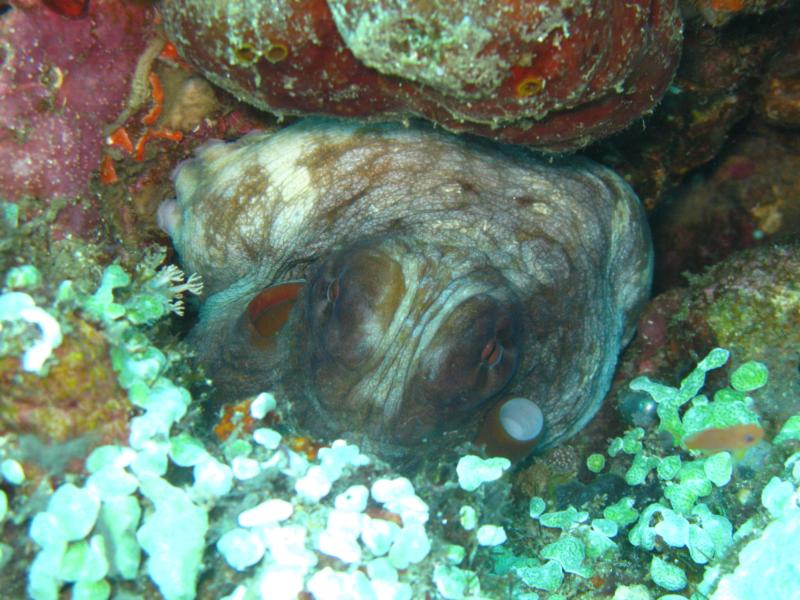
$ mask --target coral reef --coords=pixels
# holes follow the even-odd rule
[[[769,558],[767,547],[778,539],[795,543],[781,533],[797,522],[799,453],[790,454],[800,441],[800,414],[785,421],[771,448],[762,441],[740,459],[725,451],[704,455],[660,443],[658,430],[630,429],[586,461],[591,475],[573,483],[567,504],[548,498],[509,495],[509,460],[468,455],[411,480],[395,475],[391,468],[342,440],[321,448],[311,460],[291,450],[285,433],[269,427],[235,431],[220,445],[206,435],[189,434],[201,415],[191,408],[190,393],[172,380],[163,353],[146,339],[137,312],[146,290],[163,290],[161,305],[169,305],[178,286],[164,287],[174,274],[155,271],[156,257],[134,277],[115,264],[105,268],[100,285],[80,301],[109,339],[120,385],[128,390],[129,400],[143,412],[132,419],[128,444],[98,446],[85,460],[86,475],[49,489],[21,452],[12,435],[0,438],[0,578],[6,591],[21,598],[19,570],[29,564],[25,591],[35,600],[55,599],[67,587],[75,597],[106,599],[112,594],[159,594],[168,600],[195,598],[295,598],[301,593],[317,599],[352,598],[539,598],[546,591],[550,598],[653,598],[668,591],[722,599],[737,585],[737,598],[757,598],[761,586],[751,577],[753,566],[783,564]],[[711,405],[703,393],[708,375],[729,361],[729,352],[715,348],[676,388],[642,377],[631,386],[651,394],[659,406],[659,428],[669,432],[696,424],[703,430],[720,425],[719,417],[759,404],[767,379],[766,369],[748,361],[731,373],[730,387],[716,389]],[[248,417],[257,421],[281,409],[283,399],[262,393],[248,403]],[[20,531],[30,515],[28,534],[39,550],[31,563],[31,546]],[[695,416],[716,402],[720,408],[710,419]],[[794,590],[795,578],[781,578],[782,589]]]
[[[196,325],[201,281],[178,270],[173,249],[152,249],[153,240],[169,243],[156,224],[156,208],[175,193],[169,173],[201,144],[283,125],[207,83],[164,38],[155,6],[147,0],[10,0],[0,10],[0,235],[0,596],[35,600],[133,598],[254,600],[258,598],[342,599],[753,600],[800,596],[797,571],[800,467],[798,253],[792,241],[797,235],[797,4],[776,0],[685,0],[679,3],[687,37],[680,72],[655,114],[590,152],[631,182],[654,213],[660,291],[639,323],[639,333],[621,360],[611,395],[578,437],[514,464],[451,436],[416,473],[405,463],[385,464],[361,440],[324,438],[294,418],[294,391],[254,386],[252,395],[223,406],[193,347],[180,341]],[[325,104],[343,112],[379,106],[398,116],[409,108],[447,123],[470,107],[440,108],[442,101],[491,88],[486,61],[465,62],[482,40],[451,33],[492,31],[485,57],[516,61],[488,105],[508,110],[511,129],[489,129],[496,120],[447,125],[513,135],[524,107],[550,111],[528,131],[547,147],[574,147],[623,126],[634,115],[614,105],[629,98],[638,114],[655,103],[675,59],[677,23],[668,3],[629,3],[656,14],[657,32],[634,26],[621,44],[642,42],[625,57],[613,52],[619,26],[608,3],[540,2],[542,38],[518,44],[524,23],[503,21],[523,4],[507,2],[479,22],[455,22],[456,3],[414,3],[424,20],[406,19],[367,45],[360,31],[374,31],[401,3],[370,3],[360,20],[319,0],[292,3],[307,18],[288,40],[232,40],[231,69],[278,73],[266,86],[278,95],[280,117],[295,99]],[[254,293],[239,315],[258,352],[270,346],[303,287],[295,280]],[[520,396],[498,404],[478,431],[485,442],[503,425],[536,441],[548,417]],[[328,301],[352,301],[347,277],[323,279],[342,265],[369,267],[373,256],[331,252],[318,287]],[[573,284],[559,294],[538,296],[539,308],[568,305]],[[599,75],[637,57],[583,89],[568,91],[591,67]],[[501,360],[507,349],[496,341],[479,349],[487,363]],[[604,82],[641,83],[644,93],[621,96]],[[466,168],[479,189],[509,181]],[[584,351],[577,360],[562,360],[567,377],[577,365],[596,365]],[[393,276],[386,270],[357,281],[366,289]],[[284,87],[299,55],[305,58],[292,91]],[[519,237],[497,235],[497,247],[514,248]],[[592,35],[610,35],[599,49],[584,44]],[[312,53],[330,39],[340,53]],[[606,22],[588,29],[585,10]],[[212,18],[225,2],[201,4]],[[431,58],[456,69],[431,71]],[[529,372],[537,384],[547,376],[534,366]],[[345,223],[331,214],[314,224]],[[312,25],[318,37],[298,43]],[[287,271],[317,273],[303,263]],[[702,275],[680,275],[713,263]],[[322,71],[354,80],[326,80]],[[513,55],[534,46],[542,54]],[[284,145],[274,158],[293,156]],[[503,162],[521,153],[503,150]],[[167,209],[163,223],[178,224]]]
[[[654,243],[658,250],[655,267],[659,291],[686,284],[686,271],[697,273],[709,265],[717,263],[736,251],[759,246],[790,242],[800,237],[800,144],[794,134],[762,126],[747,128],[718,158],[713,168],[682,186],[666,205],[651,215]]]
[[[675,1],[635,2],[613,5],[603,2],[431,2],[421,3],[306,0],[302,2],[220,2],[204,0],[170,0],[161,6],[166,31],[185,60],[198,68],[214,83],[259,108],[282,115],[315,114],[382,119],[421,115],[451,130],[471,132],[501,140],[553,149],[576,149],[622,128],[654,106],[669,84],[680,54],[681,24]]]
[[[32,374],[19,373],[19,360],[10,356],[0,357],[0,384],[4,389],[0,404],[0,433],[33,434],[46,442],[62,442],[89,434],[96,438],[95,443],[119,441],[126,438],[129,406],[122,389],[117,386],[111,365],[108,345],[101,332],[88,323],[79,320],[64,324],[70,331],[53,354],[56,361],[45,378]]]
[[[772,447],[759,440],[742,446],[736,438],[737,423],[748,421],[756,428],[768,374],[762,363],[744,361],[731,375],[729,386],[709,385],[706,378],[727,363],[731,353],[716,347],[675,388],[642,376],[631,382],[631,390],[643,391],[657,404],[656,428],[632,428],[612,440],[603,453],[592,454],[586,460],[588,474],[562,487],[567,490],[560,500],[556,493],[556,502],[535,496],[529,500],[529,515],[540,524],[539,536],[515,536],[494,556],[496,573],[512,574],[520,591],[535,589],[581,598],[611,597],[615,599],[667,597],[664,592],[682,592],[674,598],[758,598],[757,585],[748,568],[755,564],[780,566],[780,560],[769,560],[764,554],[766,540],[779,536],[780,523],[794,526],[798,504],[797,454],[798,416],[784,421]],[[695,432],[719,431],[721,426],[729,431],[727,448],[707,447],[686,451]],[[748,543],[752,543],[737,556],[742,565],[733,575],[725,575],[736,566],[737,552]],[[763,490],[760,505],[751,490]],[[743,589],[730,593],[737,580],[741,580]],[[786,589],[796,590],[796,582]]]
[[[796,37],[785,49],[774,57],[770,64],[768,73],[761,86],[760,100],[757,106],[759,111],[769,123],[780,127],[795,128],[800,127],[800,41]]]
[[[717,27],[723,25],[736,16],[747,14],[760,14],[766,11],[788,5],[788,0],[688,0],[682,4],[685,11],[697,10],[708,24]]]
[[[139,99],[135,107],[124,111],[108,129],[97,179],[92,191],[105,208],[104,217],[119,237],[132,245],[144,245],[154,242],[164,242],[164,234],[156,225],[156,213],[160,202],[175,194],[169,176],[177,164],[191,154],[193,149],[212,139],[234,139],[250,131],[274,126],[269,120],[255,116],[253,110],[237,102],[224,92],[214,88],[178,58],[173,46],[156,37],[154,44],[146,50],[136,74]]]
[[[410,479],[345,440],[320,446],[287,426],[287,397],[259,394],[223,419],[226,434],[221,442],[209,428],[200,374],[193,374],[187,349],[175,346],[163,321],[182,312],[179,294],[199,291],[196,278],[181,277],[174,267],[163,266],[163,251],[123,257],[129,266],[97,264],[102,253],[67,239],[39,248],[35,231],[27,229],[6,239],[19,257],[5,275],[6,294],[27,294],[65,330],[60,345],[52,335],[35,373],[19,371],[18,376],[40,377],[42,386],[54,385],[72,327],[88,326],[105,340],[117,382],[129,407],[127,441],[89,450],[84,446],[29,444],[11,430],[0,437],[0,588],[10,596],[54,600],[64,593],[104,600],[112,596],[243,599],[264,597],[363,598],[586,598],[731,597],[756,600],[763,585],[753,579],[754,569],[788,567],[770,548],[775,543],[795,544],[790,532],[797,522],[800,415],[774,412],[772,406],[786,406],[797,377],[767,356],[753,362],[751,352],[796,334],[796,255],[787,249],[751,251],[712,270],[694,291],[694,303],[719,301],[717,335],[738,350],[713,349],[673,387],[685,357],[634,383],[632,393],[648,396],[656,408],[650,425],[619,432],[609,443],[605,432],[596,446],[557,447],[541,459],[553,480],[529,489],[530,470],[511,471],[509,460],[482,458],[465,447]],[[22,320],[3,323],[3,349],[17,366],[43,337]],[[735,314],[740,304],[752,318],[746,328]],[[641,330],[664,343],[665,334],[652,325]],[[779,578],[781,589],[793,591],[796,578]],[[767,435],[752,442],[741,437],[761,429]],[[726,450],[719,447],[715,431],[726,431]],[[7,219],[11,234],[28,224]],[[61,281],[64,272],[73,274],[72,284]]]

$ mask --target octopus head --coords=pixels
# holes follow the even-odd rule
[[[519,293],[498,271],[479,264],[470,270],[467,257],[451,251],[446,256],[418,241],[401,237],[387,237],[360,243],[337,252],[317,264],[306,282],[285,283],[265,289],[247,307],[246,320],[257,335],[246,338],[255,346],[266,341],[285,366],[278,382],[293,400],[293,413],[305,428],[322,435],[345,435],[350,439],[381,440],[383,445],[408,448],[433,439],[449,439],[466,431],[475,433],[480,416],[509,389],[520,366],[526,329]]]

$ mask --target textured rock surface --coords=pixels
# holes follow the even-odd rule
[[[735,142],[729,144],[712,168],[702,176],[697,176],[674,193],[669,204],[653,214],[652,223],[654,244],[657,250],[655,272],[656,292],[686,284],[686,272],[699,273],[705,268],[721,261],[735,251],[756,246],[797,240],[800,236],[800,139],[794,134],[756,124],[740,132]]]
[[[253,1],[169,0],[161,6],[167,32],[185,59],[202,70],[211,81],[257,107],[280,114],[324,114],[372,118],[401,117],[411,114],[427,117],[454,131],[467,131],[507,141],[557,149],[576,148],[621,129],[655,105],[669,84],[680,54],[681,26],[675,1],[663,0],[622,3],[563,1],[522,2],[425,2],[316,0],[264,2]]]
[[[545,164],[518,150],[468,142],[424,129],[311,121],[270,134],[252,134],[233,144],[211,144],[179,169],[175,179],[179,200],[162,205],[161,217],[187,270],[202,273],[208,295],[192,340],[224,400],[265,389],[284,390],[302,424],[319,434],[380,440],[380,449],[414,445],[430,437],[448,445],[471,436],[481,415],[499,399],[526,395],[541,407],[545,420],[544,445],[550,445],[578,431],[596,411],[610,382],[617,355],[648,292],[651,260],[649,238],[641,207],[629,187],[611,171],[585,160]],[[282,330],[267,326],[268,340],[253,313],[275,309],[256,300],[264,288],[299,279],[307,282]]]
[[[88,12],[78,18],[65,17],[38,1],[14,1],[3,4],[4,11],[0,16],[0,165],[0,188],[5,199],[16,200],[24,196],[35,196],[48,200],[56,196],[73,196],[86,193],[90,174],[99,167],[104,135],[103,129],[119,115],[128,97],[135,67],[151,33],[149,25],[154,10],[143,3],[119,2],[112,0],[94,0],[88,4]]]
[[[710,28],[702,19],[685,17],[684,40],[680,64],[669,90],[655,111],[641,122],[588,149],[591,156],[619,173],[632,185],[648,211],[656,207],[687,176],[716,157],[730,138],[737,139],[754,107],[765,113],[773,113],[778,121],[787,118],[791,111],[793,47],[798,46],[797,23],[800,19],[800,5],[795,5],[761,15],[743,15],[720,28]]]
[[[693,368],[691,356],[702,356],[714,347],[725,347],[733,353],[732,370],[747,359],[761,361],[769,367],[770,384],[760,394],[754,408],[764,419],[768,436],[789,417],[800,410],[800,382],[796,349],[800,343],[800,301],[796,290],[800,287],[800,254],[796,243],[791,245],[772,244],[736,253],[709,268],[701,275],[690,276],[688,287],[675,288],[657,296],[649,303],[640,320],[636,337],[623,354],[617,373],[620,386],[615,394],[621,404],[632,395],[625,382],[640,374],[646,374],[655,380],[663,381],[672,372],[684,376]],[[712,375],[710,380],[716,385],[727,377],[726,369]]]

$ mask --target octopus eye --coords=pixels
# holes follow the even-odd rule
[[[328,283],[326,290],[326,298],[329,303],[334,303],[339,296],[340,291],[339,282],[339,278],[333,280]]]
[[[519,318],[520,311],[516,305],[506,303],[492,296],[481,294],[472,297],[452,309],[425,350],[425,355],[420,361],[420,367],[414,378],[412,395],[420,405],[435,405],[441,413],[450,419],[468,415],[504,389],[515,373],[519,360],[522,324]]]
[[[323,264],[312,281],[309,301],[311,333],[313,341],[323,351],[325,356],[343,364],[350,368],[355,368],[367,361],[374,355],[382,337],[392,320],[396,309],[406,289],[401,266],[391,258],[377,251],[368,249],[357,249],[336,256]]]
[[[487,343],[482,348],[480,356],[480,365],[490,369],[502,368],[504,357],[513,362],[515,360],[516,342],[517,344],[516,336],[511,328],[511,317],[507,311],[501,311],[497,317],[491,325],[493,330],[492,335]],[[506,357],[507,353],[512,356]]]
[[[501,343],[496,339],[491,339],[484,347],[481,353],[481,362],[490,368],[495,367],[502,359],[504,349]]]

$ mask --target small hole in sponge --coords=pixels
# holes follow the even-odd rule
[[[245,63],[251,63],[255,61],[257,57],[256,52],[252,46],[248,45],[244,45],[234,50],[234,53],[239,61]]]
[[[516,95],[520,98],[524,98],[539,94],[544,90],[545,82],[542,78],[534,76],[528,76],[521,80],[516,86]]]
[[[280,44],[273,44],[264,56],[266,59],[272,63],[276,63],[285,60],[288,55],[289,51],[286,45]]]

